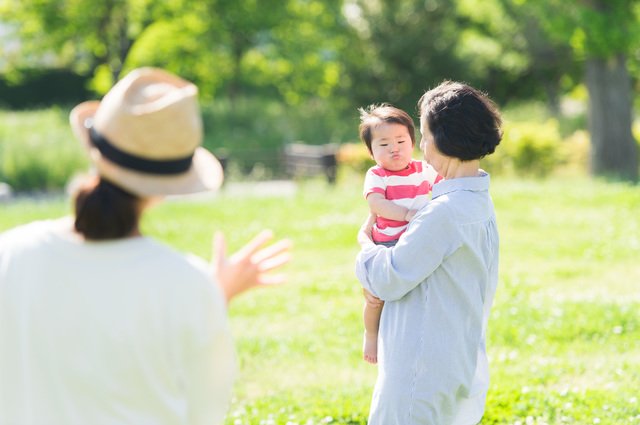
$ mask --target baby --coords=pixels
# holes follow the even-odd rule
[[[372,230],[372,238],[375,243],[389,247],[394,246],[417,211],[429,201],[432,185],[441,179],[429,165],[412,157],[415,144],[415,129],[413,120],[406,112],[387,104],[382,104],[360,109],[360,122],[359,131],[360,137],[367,147],[376,164],[367,171],[364,184],[364,195],[369,205],[370,211],[375,220]],[[373,301],[366,297],[363,315],[365,328],[363,352],[364,359],[373,364],[377,363],[377,341],[379,322],[383,306],[381,301]]]

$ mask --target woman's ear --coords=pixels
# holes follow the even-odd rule
[[[164,196],[152,196],[148,197],[145,197],[142,202],[141,205],[143,210],[149,208],[153,207],[159,204],[164,200]]]

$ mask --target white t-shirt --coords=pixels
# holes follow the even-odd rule
[[[70,231],[72,224],[70,218],[30,223],[0,234],[0,425],[20,425],[195,424],[220,424],[227,410],[236,369],[232,338],[229,332],[223,295],[201,259],[185,256],[145,236],[104,242],[83,242]]]

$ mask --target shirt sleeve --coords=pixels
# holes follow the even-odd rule
[[[400,238],[397,244],[392,248],[369,245],[365,246],[358,255],[356,261],[356,275],[364,288],[379,298],[385,301],[391,301],[399,299],[416,287],[437,269],[442,264],[443,260],[456,250],[461,244],[461,238],[458,232],[446,205],[438,202],[432,202],[419,212],[410,223],[408,229]]]
[[[385,196],[385,184],[384,179],[380,176],[373,172],[373,167],[367,171],[365,177],[363,195],[365,199],[372,193],[379,193]]]

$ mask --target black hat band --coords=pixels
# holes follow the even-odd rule
[[[145,173],[165,175],[169,175],[180,174],[188,171],[192,164],[193,154],[186,157],[173,160],[151,160],[132,155],[117,148],[102,135],[96,131],[92,124],[88,126],[90,139],[92,143],[99,151],[103,156],[112,162],[126,168]]]

